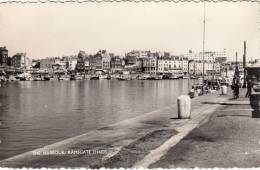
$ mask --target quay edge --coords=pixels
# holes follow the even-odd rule
[[[222,102],[227,99],[220,97],[216,94],[208,94],[192,99],[192,108],[191,119],[177,119],[177,111],[176,106],[171,106],[150,112],[137,117],[125,120],[112,125],[88,132],[88,133],[78,136],[31,151],[0,161],[0,167],[32,167],[36,168],[43,167],[101,167],[133,167],[139,161],[138,165],[142,165],[140,162],[148,157],[152,150],[155,150],[171,139],[180,132],[180,127],[186,128],[187,127],[191,127],[186,133],[190,131],[204,122],[205,122],[207,117],[213,112],[212,108],[212,104],[206,104],[202,101],[217,101]],[[154,146],[145,151],[145,155],[140,154],[137,160],[127,160],[131,164],[118,164],[118,160],[123,161],[126,159],[126,155],[121,151],[127,149],[131,151],[131,146],[137,146],[136,143],[140,144],[148,136],[155,136],[161,132],[165,133],[162,139],[157,137],[155,141],[151,138],[147,139],[155,142]],[[102,155],[88,156],[87,157],[75,155],[35,155],[32,153],[40,152],[44,152],[52,150],[72,150],[74,149],[85,149],[108,150],[107,154]],[[218,108],[219,104],[214,104],[214,108]]]

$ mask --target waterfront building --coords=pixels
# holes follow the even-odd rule
[[[71,59],[71,64],[73,64],[72,66],[73,68],[75,63],[76,63],[75,68],[75,70],[79,72],[84,72],[89,70],[86,70],[85,63],[85,61],[89,61],[89,55],[84,51],[79,51],[78,55],[77,56],[76,58],[75,56],[75,60]],[[71,69],[73,69],[72,67]]]
[[[74,71],[76,69],[77,63],[77,59],[72,59],[74,58],[70,59],[69,58],[68,65],[68,70]]]
[[[132,50],[132,51],[127,53],[126,56],[130,57],[134,57],[138,59],[139,58],[148,58],[148,56],[149,56],[151,52],[149,51],[136,50]]]
[[[113,72],[122,71],[124,68],[124,64],[125,66],[124,61],[124,59],[119,57],[120,56],[115,56],[111,58],[111,71]]]
[[[171,56],[170,52],[164,52],[163,57],[167,58],[169,58]],[[158,57],[162,57],[161,55]],[[158,54],[159,56],[159,53]]]
[[[158,61],[159,55],[156,51],[156,53],[150,53],[148,57],[147,58],[143,58],[142,62],[143,70],[146,73],[157,73],[158,69]]]
[[[207,62],[225,62],[227,58],[226,53],[226,49],[222,50],[224,51],[214,51],[204,52],[204,60]],[[203,52],[195,53],[194,51],[190,50],[189,49],[189,53],[185,54],[182,55],[187,58],[189,59],[187,60],[202,61],[203,61]]]
[[[220,64],[218,63],[206,61],[204,63],[204,73],[207,75],[220,74]],[[189,64],[189,73],[195,75],[202,75],[203,71],[203,62],[201,61],[190,61]]]
[[[76,60],[75,69],[77,72],[85,72],[86,71],[85,68],[85,60],[83,58],[79,58]],[[71,68],[72,70],[74,69],[72,68]],[[71,63],[72,65],[72,60]],[[75,62],[74,60],[73,62]]]
[[[143,65],[142,67],[143,61],[142,60],[144,59],[137,59],[135,64],[129,64],[129,63],[124,65],[126,66],[124,67],[126,71],[135,72],[143,72]]]
[[[184,57],[188,58],[190,60],[199,61],[203,61],[203,54],[202,52],[196,53],[194,53],[194,52],[190,50],[188,54],[184,54]],[[204,52],[204,60],[208,62],[213,62],[214,60],[214,52]]]
[[[8,61],[8,51],[6,47],[0,47],[0,66],[7,66],[7,61],[8,63],[7,59]]]
[[[40,62],[40,69],[47,70],[51,70],[52,69],[52,65],[53,65],[55,60],[53,59],[55,58],[48,58],[44,59],[41,59]]]
[[[182,73],[186,74],[188,71],[188,59],[182,56],[170,56],[172,57],[167,57],[159,58],[158,61],[158,72],[161,73],[174,73],[172,74],[178,73]]]
[[[129,71],[137,72],[141,71],[139,72],[143,71],[142,68],[143,62],[143,58],[138,58],[138,56],[134,55],[127,55],[125,58],[125,69]]]
[[[153,73],[157,71],[157,58],[155,57],[159,56],[159,53],[152,53],[149,51],[142,51],[132,50],[132,51],[126,54],[125,61],[125,68],[130,71],[134,72],[138,72]]]
[[[182,55],[183,56],[186,58],[188,58],[188,60],[197,60],[197,54],[193,53],[195,52],[191,50],[189,50],[189,52]]]
[[[32,68],[34,68],[39,69],[40,67],[40,60],[34,60],[36,59],[32,60],[32,65],[31,63]]]
[[[182,69],[184,74],[187,74],[188,73],[189,63],[188,58],[187,58],[183,56],[182,57]]]
[[[14,67],[14,59],[12,57],[8,57],[7,60],[7,66],[12,67]]]
[[[89,57],[85,59],[84,62],[85,71],[87,71],[88,72],[90,68],[90,66]]]
[[[101,51],[98,52],[94,55],[90,55],[89,58],[89,67],[88,71],[92,74],[93,74],[97,71],[101,71],[102,69],[102,58]]]
[[[106,70],[110,70],[111,66],[111,56],[113,56],[113,54],[109,54],[105,51],[107,50],[103,50],[99,53],[101,53],[102,59],[102,69],[108,71]]]
[[[226,63],[230,66],[229,69],[231,70],[235,70],[235,68],[237,65],[239,70],[243,70],[243,62],[238,62],[240,61],[236,62],[234,61],[230,61]]]
[[[13,58],[13,65],[15,68],[24,69],[30,69],[32,64],[32,60],[30,58],[26,57],[26,53],[19,53],[15,54],[12,58]]]
[[[126,66],[132,66],[137,65],[138,61],[138,58],[135,56],[131,55],[127,55],[125,58],[126,64]]]
[[[67,69],[67,65],[68,65],[66,60],[62,59],[57,57],[58,58],[54,58],[54,63],[52,65],[53,70],[60,71],[66,71]]]
[[[223,63],[227,61],[227,58],[226,49],[222,50],[224,51],[217,51],[214,53],[215,61],[216,62]]]
[[[25,68],[27,69],[31,69],[32,67],[32,59],[28,57],[25,57]]]
[[[216,57],[215,60],[215,62],[221,63],[225,63],[227,61],[227,57]]]
[[[176,72],[173,70],[181,70],[181,67],[180,69],[178,60],[177,63],[174,59],[174,57],[167,57],[169,58],[164,57],[162,59],[161,57],[158,61],[158,71],[161,73],[171,73]],[[178,63],[177,65],[175,64]]]
[[[228,61],[230,62],[226,62],[225,66],[225,71],[226,71],[228,75],[230,75],[234,73],[236,69],[236,65],[237,66],[239,73],[239,75],[243,75],[244,73],[243,62]],[[224,70],[222,71],[223,73],[224,71]]]

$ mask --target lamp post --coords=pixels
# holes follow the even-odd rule
[[[243,88],[247,87],[246,86],[246,41],[244,41],[244,49],[243,62],[244,75]]]
[[[215,78],[215,64],[214,66],[215,60],[214,61],[215,57],[213,56],[212,55],[213,59],[213,81]]]
[[[239,71],[237,57],[238,59],[238,53],[236,51],[236,58],[235,71],[235,75],[238,76],[239,76]]]

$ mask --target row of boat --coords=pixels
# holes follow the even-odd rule
[[[87,80],[110,79],[117,79],[121,81],[131,80],[135,79],[140,80],[153,80],[172,79],[195,79],[198,77],[179,75],[181,76],[176,75],[162,74],[164,75],[156,74],[99,74],[101,75],[95,74],[91,75],[89,74],[70,74],[72,75],[64,74],[60,75],[38,74],[33,75],[28,73],[23,73],[19,75],[9,75],[8,78],[4,77],[0,77],[0,81],[18,81],[16,80],[25,81],[44,81],[57,80],[61,81],[66,80],[83,80],[87,79]]]

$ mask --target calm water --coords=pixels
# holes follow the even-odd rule
[[[66,81],[60,82],[56,81],[40,82],[35,81],[21,82],[14,82],[0,88],[0,138],[2,142],[0,145],[0,160],[17,154],[44,146],[71,137],[85,133],[91,130],[103,127],[114,123],[159,109],[176,103],[176,97],[182,94],[187,94],[189,84],[187,80],[137,81],[139,80],[128,81],[106,80],[86,80],[84,81]]]

